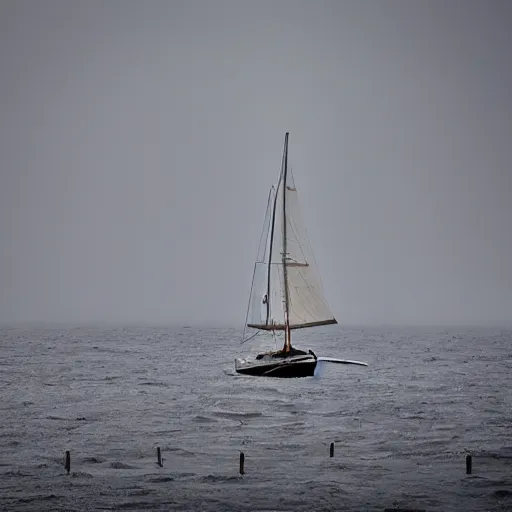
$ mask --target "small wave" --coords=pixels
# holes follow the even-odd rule
[[[271,387],[263,386],[258,388],[258,392],[259,391],[261,395],[275,394],[276,395],[287,395],[286,391],[280,390],[282,389]]]
[[[159,505],[154,503],[148,502],[139,502],[131,501],[117,504],[113,510],[125,510],[129,509],[142,510],[149,510],[161,507]]]
[[[293,422],[284,424],[281,426],[285,429],[283,430],[293,430],[297,428],[298,427],[302,427],[306,424],[305,423],[301,421],[296,421],[298,422]]]
[[[207,475],[201,479],[201,481],[206,483],[221,482],[239,482],[241,478],[240,476],[234,476],[212,475]]]
[[[162,483],[174,481],[174,478],[169,476],[165,476],[167,477],[160,477],[149,479],[148,481],[152,483]]]
[[[8,471],[4,473],[1,473],[1,476],[4,477],[27,477],[32,476],[32,475],[25,473],[20,472],[22,471],[17,470],[15,471]]]
[[[89,479],[94,477],[89,473],[85,472],[84,472],[72,472],[71,475],[74,478],[80,478]]]
[[[304,445],[302,444],[296,443],[292,443],[280,442],[282,443],[263,445],[266,449],[271,450],[276,450],[280,451],[285,450],[289,451],[294,450],[300,450],[304,449]]]
[[[467,480],[464,483],[464,485],[473,489],[477,488],[479,489],[483,489],[495,487],[501,487],[501,486],[505,487],[510,485],[510,482],[502,479],[498,480],[491,480],[487,478],[476,475],[471,475],[470,477],[466,477]]]
[[[165,476],[161,476],[155,477],[154,473],[144,475],[144,477],[147,477],[147,481],[153,483],[157,483],[173,481],[180,479],[195,477],[198,476],[194,473],[190,473],[184,472],[186,473],[176,473],[166,474]]]
[[[132,466],[128,464],[121,462],[111,462],[109,466],[110,468],[117,469],[136,469],[135,466]]]
[[[196,417],[195,415],[194,421],[200,423],[217,423],[217,420],[207,417],[199,415],[197,415]]]
[[[361,455],[360,458],[362,460],[366,460],[370,461],[377,460],[385,459],[393,457],[393,452],[387,451],[383,451],[375,454]]]
[[[159,387],[163,387],[168,388],[169,386],[169,384],[168,383],[156,382],[147,381],[139,384],[139,385],[150,386]]]
[[[274,423],[266,425],[266,429],[277,429],[292,430],[298,427],[302,427],[306,424],[305,423],[301,421],[296,421],[298,422],[282,423]]]
[[[41,501],[56,500],[61,499],[61,497],[53,494],[49,494],[51,495],[40,495],[24,498],[20,498],[18,501],[21,503],[29,503],[35,501]]]
[[[493,494],[494,497],[499,499],[506,498],[512,498],[512,492],[511,490],[503,489],[499,489],[501,490],[496,490]]]
[[[10,431],[6,432],[0,432],[0,438],[18,437],[19,433],[18,431]]]
[[[167,451],[174,452],[179,455],[183,456],[192,457],[196,455],[194,452],[190,451],[177,447],[164,447],[163,450]]]
[[[147,489],[136,489],[127,493],[130,496],[145,496],[152,493],[154,491]]]
[[[496,459],[511,460],[512,460],[512,453],[499,451],[500,452],[485,452],[481,454],[481,456],[485,456]]]
[[[424,420],[425,418],[425,416],[421,413],[416,413],[408,414],[406,413],[399,416],[399,419],[406,420]]]
[[[219,417],[230,418],[238,419],[239,418],[250,418],[263,416],[264,415],[260,412],[240,412],[220,411],[214,411],[212,414]]]
[[[79,425],[74,425],[76,426],[65,426],[60,428],[60,430],[64,430],[68,432],[79,428]]]
[[[452,424],[433,424],[431,428],[432,431],[447,431],[456,430],[457,426],[458,425]]]
[[[99,463],[103,463],[105,460],[99,457],[86,457],[82,459],[83,463],[93,463],[95,464]]]
[[[330,411],[322,413],[322,412],[315,413],[319,416],[328,418],[333,417],[337,417],[345,415],[343,414],[345,413],[341,410],[336,410],[338,411]]]

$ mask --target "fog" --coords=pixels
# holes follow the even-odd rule
[[[97,322],[242,325],[270,186],[277,180],[285,131],[290,131],[289,154],[304,218],[330,306],[340,324],[510,324],[512,305],[512,3],[505,1],[309,1],[291,0],[47,1],[4,0],[0,5],[0,322]]]

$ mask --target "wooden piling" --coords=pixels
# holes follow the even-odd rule
[[[330,447],[330,457],[332,458],[334,455],[334,442],[331,442]]]
[[[244,473],[244,463],[245,457],[243,452],[240,452],[240,456],[239,471],[242,476]]]
[[[163,465],[161,453],[161,451],[160,447],[157,447],[157,462],[160,467],[164,466]]]
[[[65,454],[65,468],[68,474],[70,473],[71,462],[70,459],[70,452],[68,449]]]
[[[471,473],[472,475],[472,457],[471,455],[467,455],[466,458],[466,474],[470,475]]]

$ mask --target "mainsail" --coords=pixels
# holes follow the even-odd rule
[[[268,203],[264,229],[254,272],[246,324],[252,328],[264,330],[286,330],[288,323],[289,329],[296,329],[337,323],[326,301],[310,244],[301,218],[297,192],[292,175],[287,163],[288,151],[288,133],[286,133],[282,167],[277,187],[271,189]]]

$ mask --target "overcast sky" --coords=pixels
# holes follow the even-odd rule
[[[512,309],[512,1],[454,1],[148,0],[2,0],[0,7],[0,321],[130,322],[223,324],[239,326],[243,322],[269,188],[278,176],[285,131],[290,131],[290,158],[303,213],[330,307],[340,323],[353,324],[511,324]]]

